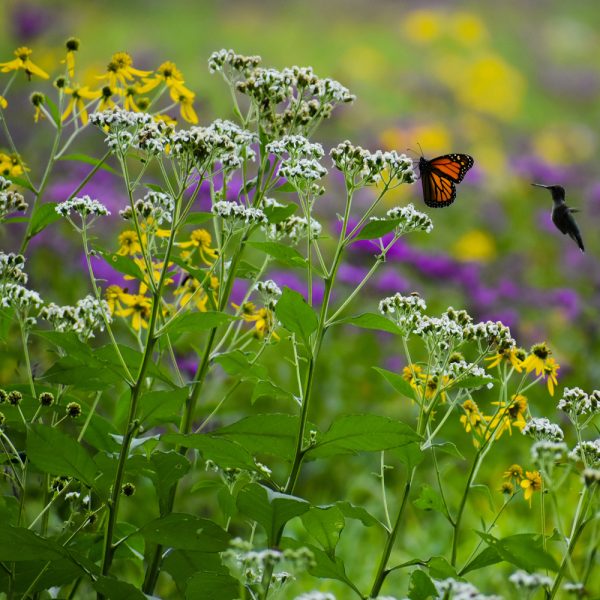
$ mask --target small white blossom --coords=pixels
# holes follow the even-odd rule
[[[162,192],[150,191],[141,199],[136,200],[134,203],[135,212],[143,219],[152,219],[153,222],[159,225],[165,222],[171,223],[175,205],[175,201],[171,195]],[[124,219],[131,219],[132,215],[132,211],[130,206],[118,212]]]
[[[318,159],[322,158],[324,155],[323,147],[317,143],[311,143],[306,137],[299,135],[284,135],[281,139],[273,141],[266,146],[267,153],[268,152],[282,158],[286,154],[290,157],[298,157]]]
[[[586,440],[577,444],[569,454],[569,459],[576,462],[579,461],[583,461],[586,466],[593,467],[600,467],[600,438],[593,440]]]
[[[428,215],[416,210],[413,204],[408,204],[407,206],[401,207],[396,207],[387,211],[385,218],[372,217],[371,220],[398,220],[399,222],[396,227],[397,234],[402,234],[414,231],[424,231],[429,234],[433,229],[433,223]]]
[[[447,374],[451,376],[454,379],[466,377],[475,377],[487,379],[491,381],[493,379],[486,371],[486,370],[473,363],[469,363],[463,360],[452,362],[447,366]]]
[[[397,292],[394,296],[387,297],[381,300],[379,304],[379,312],[394,322],[402,331],[404,336],[408,336],[416,328],[418,323],[420,322],[427,307],[425,301],[417,294],[412,294],[406,297]]]
[[[318,238],[322,231],[322,227],[320,223],[311,217],[310,222],[310,229],[306,218],[293,215],[275,224],[269,224],[266,228],[268,237],[275,240],[279,240],[285,237],[289,238],[293,244],[297,244],[301,240],[306,238],[310,235],[311,239]]]
[[[434,585],[438,594],[435,600],[439,600],[450,597],[454,600],[502,600],[500,596],[492,595],[486,595],[482,593],[471,583],[459,581],[452,578],[448,578],[443,580],[433,580]]]
[[[299,158],[301,159],[291,159],[282,161],[278,171],[278,175],[285,178],[297,187],[302,187],[306,183],[312,183],[322,178],[327,174],[327,170],[315,159]]]
[[[1,176],[0,177],[0,219],[14,212],[24,212],[27,210],[28,206],[24,199],[23,195],[16,191],[9,189],[13,182]]]
[[[113,129],[132,128],[144,125],[153,122],[153,117],[149,113],[128,111],[117,107],[106,110],[90,114],[89,119],[91,123],[103,128],[106,127]]]
[[[105,216],[111,214],[105,206],[97,200],[91,198],[87,195],[80,197],[76,197],[58,204],[55,209],[58,214],[64,217],[68,217],[72,211],[79,213],[83,218],[90,215],[101,216]]]
[[[233,223],[244,223],[248,225],[261,224],[267,224],[268,220],[264,212],[260,209],[252,207],[246,207],[235,202],[225,201],[217,201],[212,208],[212,212],[226,221]]]
[[[43,302],[40,296],[36,291],[30,290],[19,284],[8,282],[0,285],[0,307],[7,308],[12,308],[20,312],[25,314],[32,309],[37,310],[42,306]]]
[[[460,344],[463,340],[463,327],[455,321],[450,319],[447,315],[444,314],[439,317],[435,317],[423,316],[417,324],[414,330],[414,333],[425,340],[433,349],[444,352],[449,350],[455,345]]]
[[[212,53],[208,60],[209,73],[222,72],[228,67],[233,70],[248,74],[250,70],[254,69],[261,61],[261,56],[247,56],[236,53],[232,50],[221,49]]]
[[[533,574],[520,570],[518,570],[509,576],[509,581],[519,588],[530,590],[535,590],[542,587],[552,585],[552,578],[545,575],[533,573]]]
[[[516,346],[515,340],[511,337],[511,333],[509,328],[499,321],[496,322],[488,321],[468,325],[465,329],[465,338],[469,340],[474,340],[497,346],[499,349],[512,348]]]
[[[562,460],[566,457],[568,450],[566,443],[562,442],[547,440],[535,441],[530,450],[532,460],[539,466],[546,466]]]
[[[56,331],[63,332],[73,331],[84,341],[94,336],[94,330],[104,331],[105,319],[111,321],[110,311],[107,302],[103,300],[99,301],[95,298],[89,295],[78,301],[75,306],[61,306],[51,303],[42,308],[39,316],[51,323]]]
[[[562,441],[564,438],[564,434],[559,425],[550,422],[547,418],[543,417],[544,418],[533,418],[528,421],[522,431],[522,434],[529,435],[537,440]]]
[[[0,251],[0,282],[10,282],[20,284],[26,284],[28,279],[27,275],[23,269],[25,263],[25,259],[22,255],[11,253],[7,254]]]
[[[593,392],[591,396],[586,393],[579,387],[573,388],[565,388],[562,397],[557,406],[558,409],[564,411],[574,423],[578,422],[579,418],[588,415],[595,413],[600,409],[599,396],[598,392]]]
[[[277,302],[282,293],[282,292],[278,285],[272,280],[267,280],[265,281],[260,281],[255,284],[255,290],[261,295],[262,303],[271,310],[274,310]]]

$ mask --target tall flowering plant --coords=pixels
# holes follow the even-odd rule
[[[502,322],[475,323],[465,311],[451,308],[433,317],[418,294],[385,297],[377,310],[356,313],[360,294],[401,236],[432,232],[431,218],[409,205],[381,211],[380,204],[390,190],[416,181],[411,159],[395,152],[370,151],[345,140],[328,152],[311,138],[322,121],[355,97],[337,81],[317,76],[311,68],[264,69],[259,58],[222,50],[211,55],[208,67],[229,85],[237,122],[219,119],[202,126],[181,127],[164,113],[179,105],[181,117],[194,125],[193,97],[176,66],[165,62],[154,73],[133,68],[129,54],[115,54],[98,90],[75,85],[77,40],[68,40],[63,74],[54,82],[57,101],[38,91],[32,97],[35,120],[45,119],[56,135],[42,177],[21,158],[4,111],[17,73],[47,78],[23,47],[0,69],[9,74],[0,115],[11,161],[0,181],[0,215],[6,227],[27,220],[20,248],[0,253],[1,328],[5,340],[19,350],[23,360],[1,388],[0,438],[3,462],[0,585],[9,597],[132,597],[248,599],[387,598],[490,598],[514,585],[555,597],[562,588],[582,595],[593,586],[600,456],[598,441],[586,439],[599,409],[600,393],[566,388],[558,406],[572,422],[577,444],[570,449],[558,424],[534,416],[525,393],[540,381],[554,394],[559,368],[545,343],[521,350]],[[349,327],[391,335],[406,360],[404,369],[389,370],[369,363],[408,408],[401,414],[387,415],[376,404],[367,415],[351,412],[352,399],[335,418],[327,410],[320,368],[327,360],[328,342]],[[37,257],[28,244],[43,230],[56,227],[64,219],[81,240],[90,284],[73,306],[54,303],[61,290],[31,290],[25,265]],[[363,453],[377,456],[377,482],[366,505],[335,497],[320,505],[310,494],[312,464],[331,469],[344,457]],[[43,196],[56,162],[88,127],[105,144],[100,159],[78,156],[91,170],[70,196],[54,204]],[[120,212],[125,227],[116,235],[101,228],[109,211],[102,200],[78,193],[103,165],[118,172],[129,203]],[[335,294],[339,270],[350,246],[369,239],[376,249],[370,269],[345,298]],[[536,439],[527,465],[506,465],[503,477],[488,460],[516,431]],[[329,235],[318,219],[328,167],[341,173],[345,194],[336,206],[339,223]],[[343,533],[354,520],[370,530],[368,551],[357,562],[345,549]],[[539,524],[516,532],[507,518],[522,495],[526,512],[535,501],[541,506]],[[304,295],[267,277],[274,262],[299,271],[307,282]],[[409,504],[426,515],[419,520],[422,548],[411,554]],[[469,504],[483,486],[490,494],[490,509],[475,519]],[[101,261],[120,274],[125,284],[110,283],[97,274]],[[579,495],[573,515],[565,515],[559,500],[567,493]],[[200,189],[209,189],[211,211],[197,210]],[[515,572],[504,583],[489,575],[506,564]],[[370,188],[371,202],[356,211],[354,196]],[[448,456],[465,476],[445,478]],[[391,468],[403,473],[401,489],[388,481]],[[258,411],[255,402],[270,397],[273,411]],[[211,490],[211,498],[198,501],[198,490]],[[155,109],[165,91],[172,103]]]

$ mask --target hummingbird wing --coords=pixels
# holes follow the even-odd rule
[[[582,252],[584,252],[584,246],[579,229],[572,214],[570,209],[564,203],[559,206],[554,208],[552,212],[552,220],[555,225],[563,234],[568,235],[575,241]]]

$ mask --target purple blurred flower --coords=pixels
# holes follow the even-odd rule
[[[276,282],[280,288],[287,287],[302,294],[306,300],[307,297],[307,284],[305,279],[302,279],[293,273],[286,271],[274,271],[269,274],[269,278]],[[313,304],[317,305],[322,302],[324,294],[324,286],[322,282],[317,280],[313,284]]]
[[[55,21],[53,12],[42,7],[37,2],[35,5],[22,0],[17,3],[12,11],[10,22],[10,26],[12,29],[12,34],[19,44],[31,41],[50,29]]]
[[[354,286],[358,285],[364,278],[368,271],[368,269],[364,267],[343,263],[338,270],[338,280],[344,283]]]
[[[557,306],[561,308],[566,318],[572,320],[578,317],[580,313],[580,298],[576,291],[569,288],[559,288],[554,290],[550,297],[550,302],[552,306]]]
[[[550,205],[547,210],[538,210],[536,214],[536,221],[539,229],[547,232],[556,233],[557,231],[556,227],[552,221],[551,214],[551,210]]]
[[[384,270],[380,274],[375,280],[374,285],[377,290],[383,293],[394,293],[398,292],[403,293],[410,291],[413,291],[409,282],[392,267]]]
[[[518,326],[519,320],[519,315],[517,311],[513,309],[501,309],[499,310],[491,311],[486,313],[482,313],[478,316],[481,321],[485,321],[489,320],[494,321],[499,321],[514,330]]]
[[[512,161],[511,169],[517,175],[533,183],[540,183],[548,185],[558,184],[565,185],[569,183],[572,179],[570,176],[570,170],[558,165],[552,165],[535,156],[525,155],[515,157]]]

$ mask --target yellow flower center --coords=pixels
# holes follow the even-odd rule
[[[16,49],[14,53],[17,57],[18,58],[24,62],[32,53],[31,49],[27,47],[21,47]]]

